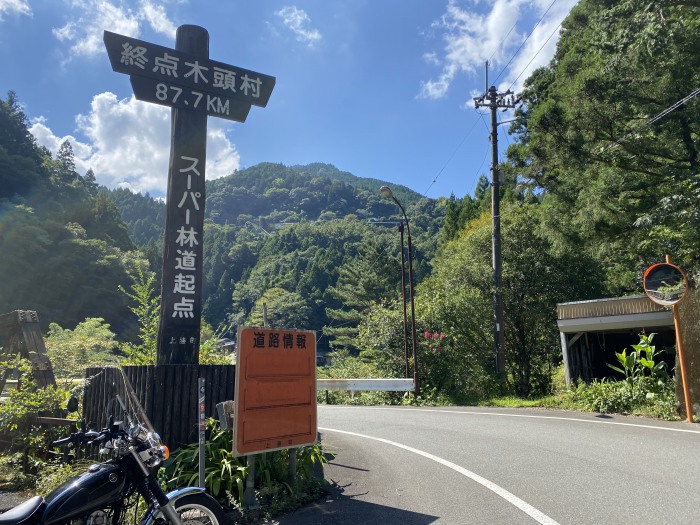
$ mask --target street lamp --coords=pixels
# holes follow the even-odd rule
[[[404,239],[404,221],[400,221],[398,229],[399,229],[401,240],[401,278],[402,300],[403,319],[404,339],[405,372],[404,377],[409,378],[409,362],[408,339],[407,317],[406,298],[406,281]]]
[[[394,196],[391,190],[388,186],[382,186],[379,191],[383,197],[393,200],[400,209],[404,217],[406,227],[408,242],[408,257],[409,279],[410,301],[411,310],[412,348],[413,362],[414,372],[413,376],[414,386],[414,392],[416,396],[420,396],[420,388],[418,372],[418,362],[416,350],[416,326],[415,317],[414,294],[414,284],[412,268],[412,246],[410,228],[409,222],[405,211],[402,205]],[[404,309],[405,307],[405,296],[404,298]]]

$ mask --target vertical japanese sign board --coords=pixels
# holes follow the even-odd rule
[[[113,71],[129,74],[136,99],[172,107],[171,149],[168,178],[160,319],[156,364],[198,364],[202,284],[207,115],[244,122],[252,104],[265,108],[275,84],[276,78],[208,59],[209,35],[205,28],[185,24],[177,29],[175,50],[106,31],[104,41]]]
[[[236,370],[233,449],[234,455],[238,456],[307,445],[315,443],[317,438],[316,371],[316,345],[315,332],[242,327],[238,331],[236,354]]]

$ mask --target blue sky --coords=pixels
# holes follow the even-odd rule
[[[0,0],[0,94],[4,99],[8,90],[16,91],[39,143],[55,153],[63,140],[71,139],[80,173],[92,167],[99,182],[109,187],[124,186],[156,196],[165,194],[170,134],[170,109],[134,100],[128,76],[111,71],[102,40],[103,29],[173,48],[178,25],[197,24],[209,30],[211,59],[277,77],[276,86],[266,108],[253,107],[245,124],[208,118],[207,178],[215,178],[261,162],[279,162],[287,165],[327,162],[361,177],[373,177],[404,185],[430,197],[472,194],[479,175],[489,173],[488,116],[474,109],[473,98],[484,91],[484,61],[491,60],[490,84],[517,91],[532,69],[548,63],[554,53],[559,25],[577,0],[165,0]],[[503,125],[499,138],[503,150],[508,142]]]

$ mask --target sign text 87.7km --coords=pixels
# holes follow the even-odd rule
[[[118,72],[129,74],[136,99],[178,108],[202,112],[217,117],[244,122],[252,105],[265,108],[275,84],[274,77],[212,60],[207,57],[196,56],[104,30],[104,41],[112,68]]]
[[[131,76],[131,83],[136,99],[167,106],[204,111],[210,115],[222,118],[241,122],[245,121],[251,106],[245,102],[220,94],[213,94],[174,84],[147,77]]]

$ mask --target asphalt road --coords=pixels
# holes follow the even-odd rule
[[[326,468],[326,477],[334,486],[326,500],[278,519],[279,525],[411,524],[598,524],[700,524],[700,426],[639,418],[538,410],[501,409],[319,406],[319,425],[325,449],[336,455]]]

